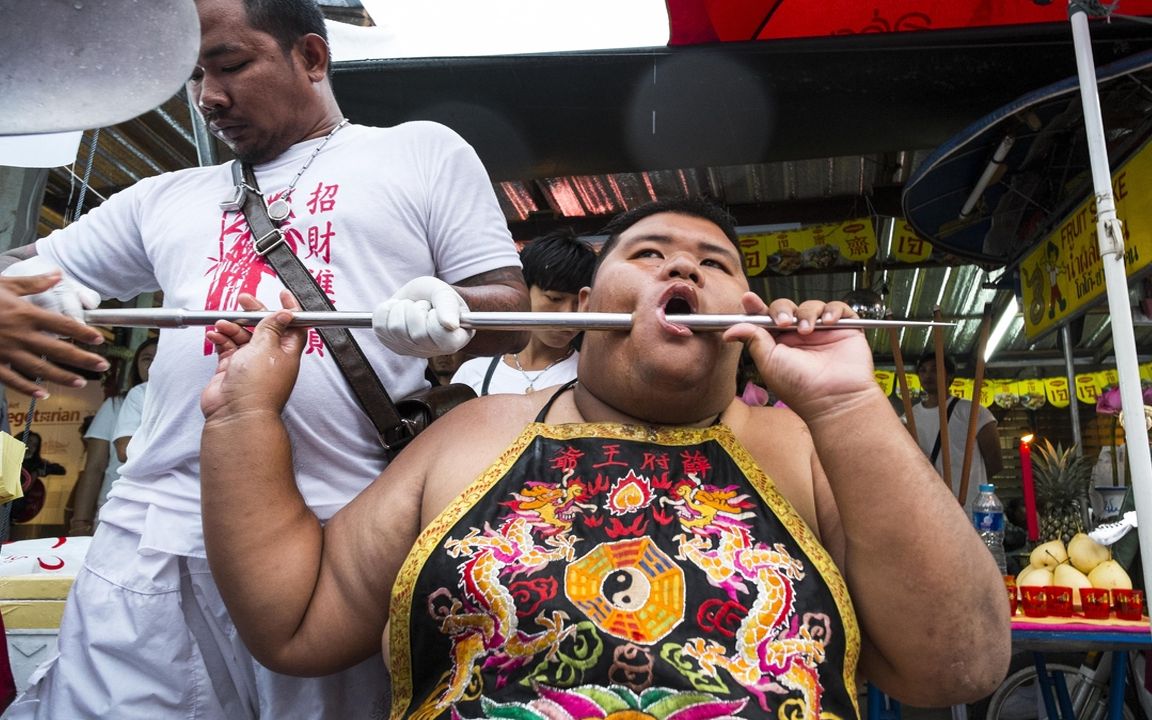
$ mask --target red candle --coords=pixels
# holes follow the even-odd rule
[[[1035,541],[1039,540],[1038,522],[1036,508],[1030,443],[1034,439],[1032,434],[1021,437],[1020,446],[1020,452],[1022,476],[1022,485],[1027,523],[1027,536],[1029,541]]]

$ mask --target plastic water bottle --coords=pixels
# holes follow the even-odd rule
[[[995,488],[993,484],[980,484],[979,489],[979,494],[974,503],[972,513],[974,526],[995,560],[1002,574],[1007,574],[1005,553],[1003,544],[1005,525],[1004,506],[995,494]]]

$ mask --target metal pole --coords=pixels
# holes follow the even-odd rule
[[[186,86],[186,93],[197,154],[198,163],[201,167],[215,165],[218,161],[215,147],[212,137],[202,116],[197,108],[197,100]]]
[[[625,313],[526,312],[461,312],[461,327],[479,330],[627,330],[633,326],[633,315]],[[196,311],[168,308],[145,308],[141,309],[102,309],[86,311],[83,318],[87,324],[106,326],[176,328],[211,325],[221,319],[244,325],[254,325],[269,315],[271,311]],[[668,315],[668,321],[697,331],[722,331],[737,324],[746,323],[777,330],[796,330],[795,326],[777,329],[772,317],[722,314]],[[372,328],[372,313],[343,311],[296,311],[291,325],[298,327],[327,327]],[[824,326],[817,320],[816,329],[866,329],[891,326],[950,327],[955,323],[941,322],[845,318],[832,325]]]
[[[1082,435],[1078,402],[1075,389],[1075,373],[1071,334],[1070,327],[1066,324],[1061,327],[1061,342],[1063,346],[1064,360],[1070,399],[1070,418],[1073,440],[1078,449],[1076,454],[1083,455]]]
[[[1144,577],[1152,577],[1152,460],[1145,426],[1132,314],[1128,294],[1124,255],[1123,229],[1116,213],[1092,52],[1087,15],[1074,0],[1071,5],[1071,21],[1097,209],[1097,238],[1104,272],[1124,420],[1127,457],[1131,470],[1133,495],[1139,524],[1137,529]]]

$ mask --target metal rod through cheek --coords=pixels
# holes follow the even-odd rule
[[[466,312],[461,314],[461,325],[467,329],[516,331],[529,330],[626,330],[632,327],[633,315],[624,313],[512,312]],[[102,309],[85,311],[85,322],[92,325],[171,328],[213,325],[219,319],[243,325],[254,325],[269,315],[269,311],[197,311],[163,308],[143,309]],[[715,314],[711,315],[669,315],[669,321],[696,331],[722,331],[737,324],[746,323],[777,330],[795,330],[794,326],[778,328],[772,318],[765,316]],[[335,311],[319,312],[302,312],[295,312],[292,326],[315,327],[368,328],[372,327],[372,313]],[[927,321],[861,319],[841,319],[827,329],[846,329],[897,326],[929,327],[953,324]]]

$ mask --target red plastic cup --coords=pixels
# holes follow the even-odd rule
[[[1007,574],[1003,576],[1010,604],[1010,615],[1015,616],[1018,606],[1018,589],[1016,583],[1015,576]]]
[[[1071,617],[1073,610],[1073,588],[1064,586],[1050,586],[1047,588],[1047,608],[1049,615],[1060,617]]]
[[[1113,589],[1112,594],[1117,618],[1125,620],[1141,620],[1143,615],[1143,590]]]
[[[1047,587],[1037,586],[1022,586],[1019,588],[1021,597],[1020,600],[1025,615],[1029,617],[1046,617],[1048,614]]]
[[[1081,588],[1079,592],[1082,604],[1082,611],[1085,618],[1094,619],[1106,619],[1110,616],[1111,607],[1110,590],[1098,588]]]

